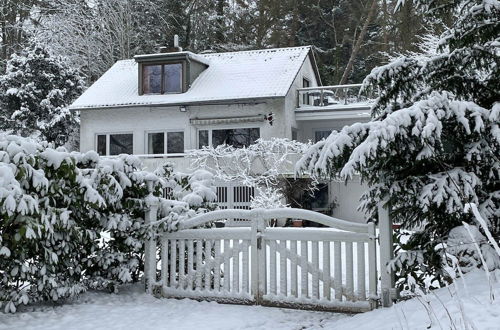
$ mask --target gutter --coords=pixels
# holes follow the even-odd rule
[[[206,105],[230,105],[234,104],[245,105],[255,105],[268,103],[264,100],[271,100],[284,98],[287,96],[270,96],[268,97],[261,97],[243,98],[223,100],[203,101],[180,102],[172,103],[164,103],[144,104],[138,103],[122,105],[107,105],[95,107],[77,107],[68,109],[71,111],[94,110],[112,109],[121,108],[127,108],[148,107],[152,108],[157,107],[167,107],[184,106],[195,105],[199,106]]]

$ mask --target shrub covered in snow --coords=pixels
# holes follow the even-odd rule
[[[154,173],[161,179],[162,187],[164,190],[164,198],[160,205],[160,218],[159,222],[162,226],[162,230],[173,231],[177,230],[177,225],[180,220],[202,213],[217,209],[215,202],[217,198],[215,191],[213,174],[205,170],[201,169],[195,171],[191,173],[174,172],[172,163],[167,163],[157,169]]]
[[[63,148],[53,149],[50,144],[10,135],[0,135],[0,305],[5,311],[14,312],[17,305],[46,300],[54,301],[75,296],[90,287],[116,289],[116,284],[137,281],[143,267],[144,240],[150,235],[155,235],[155,231],[144,224],[145,199],[150,194],[145,181],[153,181],[153,194],[160,202],[159,217],[172,227],[181,219],[210,208],[215,195],[211,187],[211,174],[200,171],[188,176],[170,173],[171,181],[141,170],[142,164],[135,156],[123,155],[113,158],[101,158],[95,152],[79,153],[68,153]],[[175,199],[160,198],[163,188],[169,185],[175,189]],[[183,191],[177,190],[178,186],[170,184],[178,178],[187,183]]]
[[[5,74],[0,76],[0,129],[25,136],[30,135],[40,135],[40,139],[54,142],[58,145],[64,145],[77,129],[78,118],[76,114],[69,111],[68,106],[83,92],[84,83],[79,73],[60,57],[51,56],[44,47],[34,44],[25,49],[20,55],[15,55],[7,62]]]
[[[436,245],[444,242],[451,229],[466,223],[475,223],[472,214],[463,212],[466,203],[475,203],[496,239],[500,236],[500,127],[500,90],[500,67],[498,63],[498,31],[500,27],[500,5],[498,1],[454,1],[446,3],[432,1],[417,1],[423,13],[437,20],[444,10],[447,15],[455,15],[452,27],[440,36],[436,50],[426,56],[417,57],[413,56],[399,58],[385,66],[375,68],[365,80],[365,87],[379,90],[381,94],[372,110],[372,121],[348,126],[314,145],[297,164],[299,170],[348,179],[357,172],[371,187],[363,196],[361,207],[375,219],[378,204],[387,201],[392,217],[408,228],[417,229],[405,246],[409,248],[405,263],[398,263],[408,271],[432,271],[438,280],[443,280],[444,273],[441,264],[443,250],[435,249]],[[427,262],[426,269],[419,267]]]

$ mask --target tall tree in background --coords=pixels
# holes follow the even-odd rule
[[[38,135],[41,139],[56,143],[56,145],[64,145],[77,129],[78,119],[76,115],[68,110],[68,106],[83,92],[83,80],[77,71],[68,66],[62,58],[57,56],[51,56],[43,46],[33,45],[26,49],[19,55],[15,55],[7,62],[6,73],[0,77],[0,130],[13,132],[24,136],[33,135]]]
[[[1,68],[5,69],[5,62],[9,59],[11,55],[21,50],[25,43],[26,37],[25,25],[31,21],[31,23],[36,23],[36,17],[40,16],[33,14],[33,9],[37,8],[38,13],[43,12],[43,8],[47,5],[48,1],[44,0],[0,0],[0,50]]]
[[[37,18],[37,23],[25,26],[26,34],[34,36],[54,53],[67,57],[73,65],[81,69],[91,84],[117,60],[129,58],[136,54],[155,52],[159,46],[171,46],[174,34],[179,35],[181,45],[184,49],[196,52],[212,52],[308,45],[314,45],[323,82],[329,84],[360,81],[376,66],[387,62],[387,54],[402,53],[416,50],[415,43],[426,28],[434,28],[421,14],[417,13],[412,1],[405,2],[401,10],[393,14],[396,4],[395,0],[225,0],[106,0],[97,0],[90,2],[78,0],[52,0],[50,9],[45,9],[32,16]]]

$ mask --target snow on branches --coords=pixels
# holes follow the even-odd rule
[[[168,199],[160,197],[166,184],[163,178],[142,170],[142,162],[134,156],[125,155],[109,158],[100,157],[93,151],[85,153],[68,152],[63,148],[54,149],[51,144],[1,133],[0,138],[0,259],[0,305],[6,312],[14,312],[18,305],[47,300],[55,301],[75,296],[90,287],[115,290],[118,284],[138,280],[143,266],[144,239],[156,233],[144,222],[145,198],[158,198],[160,202],[159,218],[173,219],[177,222],[197,212],[202,212],[205,199],[213,199],[215,194],[203,186],[209,185],[211,176],[201,171],[187,178],[190,187],[185,190],[182,200]],[[146,181],[152,181],[154,197],[150,196]]]
[[[24,135],[40,136],[41,140],[46,140],[63,146],[72,135],[78,123],[77,114],[70,112],[68,106],[83,92],[84,84],[82,77],[61,57],[49,55],[48,51],[42,46],[34,44],[26,48],[20,55],[15,55],[7,62],[5,74],[0,76],[0,127],[5,131],[10,131]]]
[[[220,145],[214,148],[212,146],[197,150],[193,150],[188,153],[193,168],[207,169],[214,173],[216,179],[227,182],[239,182],[243,185],[256,188],[256,196],[252,201],[252,206],[259,207],[283,207],[287,205],[283,203],[284,195],[277,186],[280,180],[290,173],[292,155],[302,155],[310,145],[284,138],[273,138],[268,140],[259,139],[253,144],[245,148],[238,148],[228,145]]]

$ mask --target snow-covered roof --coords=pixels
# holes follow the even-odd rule
[[[220,101],[274,97],[284,97],[288,91],[306,58],[310,50],[310,46],[205,54],[195,55],[209,65],[192,84],[187,92],[179,94],[151,95],[138,95],[138,65],[135,60],[122,60],[117,62],[71,105],[71,109],[100,108],[139,105],[153,105],[186,104],[210,101]]]

